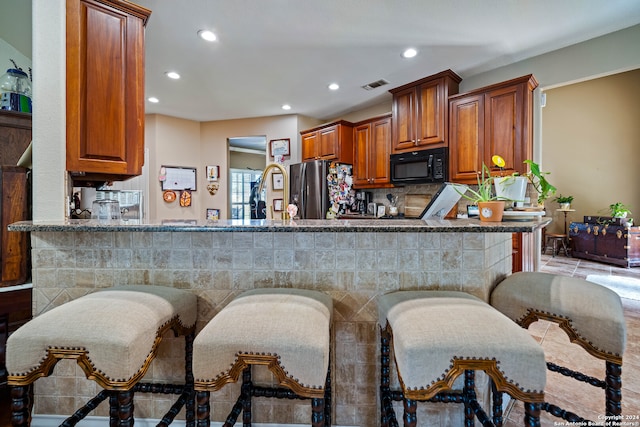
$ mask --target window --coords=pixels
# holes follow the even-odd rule
[[[253,171],[247,170],[231,169],[231,219],[254,219],[259,217],[254,214],[252,217],[251,212],[252,208],[257,204],[257,200],[251,201],[251,191],[253,186],[258,185],[257,182],[262,175],[262,171]],[[259,199],[264,200],[266,196],[264,190]]]

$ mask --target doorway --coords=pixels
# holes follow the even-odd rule
[[[266,147],[267,140],[266,136],[246,136],[242,137],[228,137],[229,163],[229,204],[230,208],[229,213],[230,219],[258,219],[262,217],[258,200],[264,200],[264,195],[260,196],[252,192],[253,187],[258,186],[258,181],[266,165],[267,160]]]

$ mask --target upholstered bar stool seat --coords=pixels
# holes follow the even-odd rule
[[[145,374],[156,355],[163,333],[172,328],[176,334],[188,336],[187,354],[191,351],[197,311],[197,297],[189,292],[162,286],[139,285],[108,288],[79,298],[54,308],[34,318],[9,337],[7,344],[8,385],[20,388],[20,392],[26,394],[25,388],[41,377],[49,376],[57,362],[62,359],[75,359],[88,378],[97,382],[103,389],[111,391],[131,391]],[[122,405],[130,405],[130,411],[120,410],[121,424],[133,423],[132,392],[125,397],[121,394]],[[23,404],[13,410],[14,425],[26,424],[29,418],[28,405]],[[93,402],[93,408],[86,408],[75,414],[76,422],[83,417],[82,413],[94,408],[100,402]],[[186,390],[183,401],[193,394],[193,390]],[[186,366],[187,377],[191,377],[191,368]],[[103,394],[101,401],[107,398],[107,394]]]
[[[198,409],[198,423],[209,421],[209,392],[219,390],[226,384],[236,382],[242,374],[243,380],[240,396],[224,426],[233,425],[242,411],[244,426],[251,426],[251,396],[312,398],[312,426],[330,425],[330,402],[329,371],[332,299],[327,295],[314,291],[295,289],[256,289],[239,295],[213,318],[197,336],[194,342],[194,354],[193,363]],[[279,384],[279,392],[269,392],[267,387],[258,387],[251,382],[251,365],[266,365]],[[289,393],[283,392],[287,388]]]
[[[475,412],[481,422],[491,422],[477,402],[474,386],[473,374],[474,370],[483,370],[491,379],[494,390],[493,423],[498,425],[502,423],[501,391],[525,402],[525,425],[536,425],[539,410],[537,406],[543,399],[546,380],[546,369],[543,351],[531,336],[488,304],[473,296],[462,292],[438,291],[400,291],[384,295],[379,300],[379,321],[382,333],[382,373],[381,378],[382,426],[397,425],[391,400],[403,400],[405,408],[405,426],[416,426],[415,401],[432,401],[465,403],[465,425],[473,425]],[[391,341],[402,392],[394,393],[389,389],[388,367],[390,350],[388,346]],[[455,379],[465,373],[465,385],[462,393],[451,393]]]
[[[519,272],[508,277],[497,285],[491,295],[491,304],[525,329],[536,320],[546,320],[554,322],[566,333],[571,341],[581,346],[591,355],[606,362],[606,381],[600,380],[552,363],[547,363],[548,369],[596,386],[605,389],[606,416],[619,415],[621,410],[621,372],[622,358],[626,345],[626,325],[621,301],[619,295],[607,288],[583,279],[538,272]],[[541,407],[554,415],[572,422],[584,422],[588,421],[581,417],[549,403],[544,403]]]

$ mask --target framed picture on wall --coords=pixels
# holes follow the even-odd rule
[[[216,220],[220,219],[220,210],[218,209],[206,209],[206,219],[209,220]]]
[[[283,211],[283,199],[274,199],[273,202],[273,210],[277,212]]]
[[[207,178],[208,181],[218,181],[219,179],[219,166],[215,165],[211,165],[213,166],[206,166],[206,170]]]
[[[283,174],[278,173],[274,173],[270,176],[272,176],[272,186],[273,190],[283,190],[284,188],[284,179]]]
[[[270,140],[270,153],[271,157],[279,156],[290,156],[290,139],[286,139]]]

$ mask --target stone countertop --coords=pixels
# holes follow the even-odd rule
[[[532,232],[549,224],[552,218],[544,218],[527,221],[482,222],[477,219],[428,220],[412,219],[381,219],[329,220],[230,220],[204,221],[191,220],[133,221],[121,221],[111,224],[106,224],[93,220],[84,219],[59,221],[23,221],[8,225],[8,231],[35,232],[439,232],[475,232],[479,233],[496,232]]]

